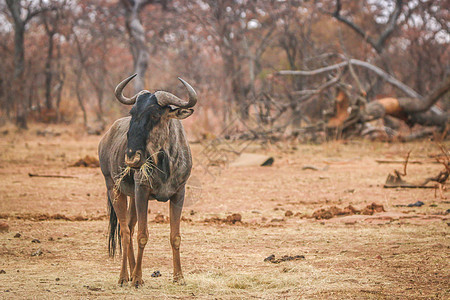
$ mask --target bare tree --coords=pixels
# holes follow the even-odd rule
[[[64,13],[63,9],[66,4],[65,0],[63,2],[53,3],[55,9],[51,11],[44,11],[41,15],[42,23],[43,23],[48,40],[47,56],[45,64],[45,105],[48,110],[53,109],[53,104],[51,92],[52,90],[52,81],[55,70],[53,70],[52,66],[54,59],[54,52],[55,44],[54,37],[58,32],[61,19],[64,17]],[[39,1],[42,8],[44,5],[42,0]],[[57,45],[59,44],[57,41]]]
[[[27,106],[24,100],[23,86],[25,65],[25,54],[24,39],[26,26],[34,17],[47,10],[52,9],[51,7],[33,7],[33,2],[31,1],[26,2],[19,0],[6,0],[7,6],[13,21],[14,35],[14,67],[15,95],[14,99],[16,102],[16,109],[17,113],[16,122],[20,128],[27,128],[27,117],[26,119]],[[18,104],[17,101],[21,101]]]
[[[342,4],[340,0],[336,0],[336,4],[334,12],[326,12],[340,22],[344,24],[350,28],[356,33],[360,36],[369,44],[373,47],[378,54],[381,54],[385,46],[388,39],[393,33],[397,26],[399,17],[400,17],[402,10],[403,0],[395,0],[395,6],[392,12],[389,16],[387,21],[382,31],[377,38],[370,35],[368,31],[365,30],[361,27],[352,21],[350,17],[346,17],[342,15]]]
[[[248,118],[248,99],[256,96],[255,83],[258,75],[262,69],[262,56],[270,45],[276,29],[277,10],[275,8],[277,4],[265,2],[258,5],[255,1],[216,0],[205,1],[208,6],[191,5],[190,12],[202,26],[217,47],[221,56],[225,80],[229,93],[225,95],[227,104],[236,103],[243,118]]]
[[[130,51],[133,57],[134,72],[138,74],[134,81],[134,88],[136,92],[140,91],[144,89],[144,78],[148,67],[149,57],[148,48],[146,40],[146,34],[140,15],[141,12],[147,5],[152,4],[161,3],[165,9],[167,4],[167,0],[121,0],[122,3],[125,9],[125,17],[126,27],[129,37],[129,43]]]

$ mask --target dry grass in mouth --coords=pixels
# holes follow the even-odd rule
[[[129,174],[131,170],[132,169],[128,166],[124,168],[123,168],[121,172],[116,176],[113,190],[115,198],[114,201],[116,201],[117,196],[119,193],[120,189],[120,185],[123,180],[123,178]]]
[[[149,184],[151,188],[152,186],[151,178],[155,169],[163,173],[165,173],[163,171],[158,168],[154,162],[153,157],[160,153],[159,151],[150,155],[146,160],[144,164],[140,167],[139,172],[141,175],[141,183],[146,182],[150,183]]]
[[[150,180],[152,176],[153,171],[156,166],[154,164],[151,160],[151,157],[149,157],[141,167],[140,166],[139,172],[141,175],[141,180],[140,178],[141,183],[144,182],[148,182],[150,186],[151,187],[152,187],[151,180]]]
[[[153,157],[159,153],[160,152],[156,152],[151,155],[147,158],[145,162],[139,169],[139,173],[141,176],[141,180],[140,178],[141,183],[148,182],[150,186],[151,187],[152,187],[151,178],[155,169],[163,173],[165,173],[157,167],[153,161],[152,158]],[[131,167],[127,166],[127,167],[123,168],[120,173],[116,176],[115,177],[115,182],[113,190],[115,195],[117,195],[120,191],[120,186],[125,176],[129,175],[131,170]]]

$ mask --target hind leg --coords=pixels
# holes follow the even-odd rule
[[[137,220],[136,208],[135,203],[135,198],[130,196],[130,200],[128,210],[128,225],[130,232],[130,242],[128,250],[128,261],[130,270],[130,274],[132,274],[136,264],[134,253],[133,244],[133,240],[134,228],[136,224]]]
[[[110,198],[120,226],[120,233],[122,244],[122,263],[120,275],[118,283],[122,285],[128,281],[129,281],[129,276],[127,266],[128,253],[130,242],[130,230],[127,223],[127,196],[119,192],[115,193],[114,191],[110,190]]]

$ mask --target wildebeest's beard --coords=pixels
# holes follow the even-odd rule
[[[149,136],[151,133],[153,128],[161,121],[161,117],[164,111],[164,109],[157,102],[156,98],[153,94],[147,93],[138,97],[136,102],[130,112],[131,116],[130,125],[127,134],[127,150],[126,154],[129,160],[133,160],[137,154],[140,154],[140,160],[135,160],[137,161],[134,167],[138,167],[143,164],[148,156],[146,144]]]

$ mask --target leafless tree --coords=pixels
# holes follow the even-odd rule
[[[146,40],[146,34],[140,14],[145,7],[150,4],[161,3],[165,8],[167,4],[167,0],[121,0],[122,3],[125,10],[125,17],[126,27],[129,37],[129,43],[130,51],[133,57],[134,72],[138,74],[134,81],[134,86],[135,92],[145,89],[144,83],[145,75],[148,67],[149,59],[148,46]]]
[[[351,16],[346,16],[342,15],[342,5],[341,0],[336,0],[336,3],[334,12],[326,12],[340,22],[344,24],[350,28],[356,33],[360,36],[369,44],[373,47],[377,53],[381,54],[385,46],[388,39],[393,33],[398,25],[398,21],[402,11],[403,0],[395,0],[395,4],[393,10],[388,17],[387,21],[378,37],[371,36],[369,32],[358,25],[352,21]],[[387,9],[384,6],[383,9]]]
[[[5,0],[11,17],[13,21],[14,35],[14,79],[16,88],[14,92],[15,96],[14,99],[16,107],[17,113],[16,121],[19,127],[23,128],[27,128],[27,120],[26,116],[27,112],[27,106],[24,100],[24,87],[22,84],[24,81],[25,59],[25,53],[24,40],[26,25],[35,17],[45,11],[53,9],[51,6],[43,7],[34,7],[32,1],[10,0]]]

